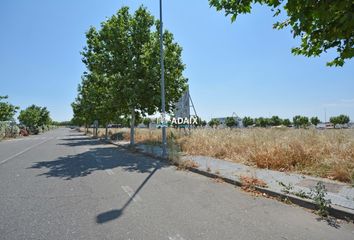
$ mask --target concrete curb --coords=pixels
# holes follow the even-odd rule
[[[255,190],[261,193],[265,193],[269,196],[282,200],[287,200],[294,204],[299,206],[305,208],[312,210],[317,210],[316,204],[312,201],[298,197],[293,195],[289,195],[284,193],[257,186],[254,186]],[[332,206],[328,209],[329,215],[339,219],[349,220],[354,221],[354,211],[335,205],[330,205]],[[186,169],[192,172],[211,178],[216,179],[220,179],[227,183],[240,187],[243,186],[242,182],[237,180],[232,179],[225,177],[193,167],[187,167]],[[169,162],[169,164],[179,166],[175,163],[172,163],[166,158],[149,153],[137,150],[137,153],[157,159]],[[130,150],[130,148],[122,145],[117,144],[109,140],[106,141],[106,142],[113,145],[126,149]]]
[[[292,195],[289,195],[262,187],[254,186],[255,190],[261,193],[265,193],[269,196],[281,199],[282,200],[288,200],[292,203],[299,206],[312,210],[317,210],[317,207],[315,203],[307,199],[303,199]],[[329,215],[335,217],[339,219],[350,220],[354,221],[354,212],[339,206],[333,205],[329,209]],[[240,187],[243,186],[242,182],[228,178],[209,172],[204,171],[197,168],[188,167],[189,172],[190,171],[207,177],[220,179],[230,184],[235,185]]]

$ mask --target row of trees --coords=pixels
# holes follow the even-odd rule
[[[273,116],[270,118],[259,117],[259,118],[244,117],[242,120],[243,127],[255,126],[256,127],[264,127],[279,126],[281,125],[286,126],[290,126],[292,125],[298,128],[301,127],[305,128],[312,124],[312,125],[317,126],[321,122],[318,117],[313,117],[309,118],[305,116],[295,115],[291,121],[288,119],[282,119],[278,116]],[[340,116],[330,117],[330,121],[335,127],[339,124],[347,124],[350,122],[350,118],[345,115],[338,115]],[[234,117],[227,117],[225,120],[225,125],[228,127],[235,127],[239,124]],[[217,119],[211,119],[208,124],[208,125],[212,127],[216,127],[222,123]]]
[[[338,116],[332,117],[330,118],[330,122],[335,126],[339,124],[347,124],[351,121],[350,120],[349,116],[344,115],[340,115]]]
[[[89,126],[97,119],[101,125],[106,126],[110,123],[125,123],[129,118],[131,130],[131,144],[134,144],[134,128],[137,122],[145,116],[153,114],[161,110],[161,100],[160,77],[161,76],[159,31],[160,23],[150,13],[146,8],[141,6],[132,15],[127,7],[123,7],[114,15],[102,23],[99,29],[92,27],[86,32],[87,43],[82,52],[82,60],[88,70],[83,74],[81,83],[78,88],[78,95],[72,106],[74,114],[73,120],[74,124]],[[182,75],[185,68],[181,57],[182,49],[174,40],[172,33],[164,30],[163,37],[165,76],[166,112],[172,112],[175,103],[187,88],[187,79]]]
[[[34,105],[32,105],[27,108],[20,111],[18,118],[20,124],[27,128],[31,131],[36,133],[42,130],[42,131],[48,128],[48,126],[53,124],[51,117],[50,119],[50,114],[46,107],[42,107]],[[11,133],[11,134],[18,129],[15,123],[15,115],[18,111],[19,107],[12,104],[4,100],[8,99],[8,96],[0,96],[0,122],[2,122],[0,134],[5,137],[7,131]]]
[[[317,116],[309,118],[305,116],[297,115],[293,117],[292,121],[288,119],[283,119],[278,116],[273,116],[270,118],[259,117],[259,118],[244,117],[242,120],[242,125],[245,127],[253,126],[258,127],[264,127],[281,126],[281,125],[289,127],[292,126],[305,128],[311,125],[317,126],[321,122]],[[351,121],[348,115],[342,115],[331,117],[330,121],[334,126],[347,124]],[[220,120],[215,118],[211,119],[208,123],[204,120],[203,121],[199,116],[197,122],[196,126],[200,126],[204,127],[208,124],[211,127],[216,127],[222,124],[221,123]],[[228,127],[237,127],[240,123],[233,117],[226,117],[224,124]],[[139,121],[139,123],[143,123],[146,126],[148,126],[150,122],[155,121],[156,123],[156,119],[144,118]]]
[[[26,110],[21,110],[18,117],[20,123],[28,127],[33,128],[44,126],[52,125],[52,121],[50,117],[50,114],[46,107],[41,107],[34,105],[32,105],[25,109]]]

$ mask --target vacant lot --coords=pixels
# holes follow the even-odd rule
[[[354,129],[344,129],[340,130],[336,129],[326,130],[304,129],[196,129],[188,133],[189,131],[169,129],[168,134],[170,146],[178,147],[182,151],[188,154],[209,156],[246,164],[252,166],[283,171],[292,171],[310,175],[324,177],[345,182],[354,182]],[[143,142],[153,144],[157,144],[161,142],[161,130],[136,129],[136,142]],[[118,129],[114,130],[110,129],[110,135],[117,136],[117,134],[125,140],[129,140],[129,129]],[[104,135],[104,130],[100,129],[100,135]]]

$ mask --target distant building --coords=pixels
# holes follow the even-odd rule
[[[350,128],[350,124],[348,123],[346,124],[337,124],[335,127],[335,128],[346,129]]]
[[[146,124],[141,123],[137,125],[137,128],[148,128],[148,126],[144,125]]]
[[[315,127],[318,129],[332,129],[336,128],[337,129],[341,129],[354,128],[354,123],[342,124],[337,124],[335,127],[333,123],[327,122],[325,123],[320,123]]]
[[[149,125],[149,129],[157,129],[157,123],[155,122],[150,122]]]

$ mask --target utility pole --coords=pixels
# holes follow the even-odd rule
[[[166,133],[166,122],[165,103],[165,89],[164,70],[164,58],[163,39],[163,30],[162,11],[162,0],[160,0],[160,51],[161,71],[161,108],[162,122],[163,120],[162,127],[162,156],[164,159],[167,155],[166,146],[167,148]]]
[[[327,122],[326,114],[327,116],[326,108],[324,109],[325,123]]]

